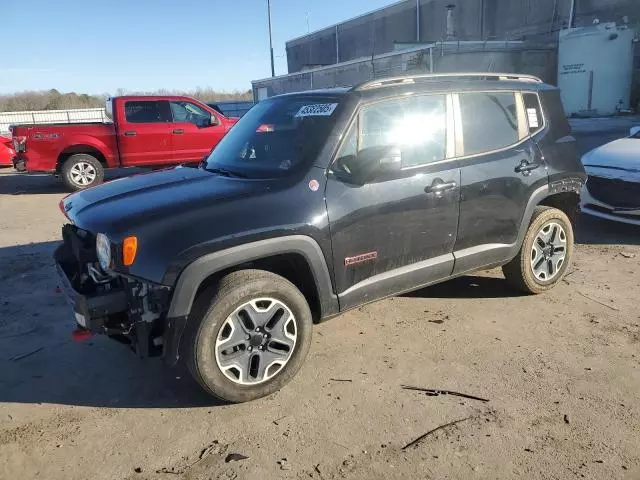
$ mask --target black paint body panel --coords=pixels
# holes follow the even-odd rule
[[[132,267],[115,266],[117,272],[171,288],[172,294],[166,325],[185,324],[199,283],[213,273],[266,256],[291,253],[302,255],[313,274],[324,319],[363,303],[440,281],[482,267],[504,263],[516,254],[536,205],[555,191],[548,187],[566,180],[574,187],[586,178],[555,89],[545,84],[511,81],[456,81],[440,80],[364,90],[345,90],[335,96],[340,105],[334,125],[319,155],[304,170],[276,179],[230,178],[194,168],[177,168],[113,181],[64,198],[63,207],[71,221],[84,230],[108,235],[117,253],[121,241],[128,235],[138,236],[138,254]],[[349,123],[362,103],[414,94],[476,91],[534,91],[540,95],[546,120],[545,129],[512,148],[467,158],[453,159],[403,171],[395,177],[359,185],[339,179],[331,172],[331,162]],[[439,195],[424,190],[437,179],[457,185]],[[514,170],[523,161],[541,164],[527,176]],[[345,266],[345,258],[365,259]],[[176,346],[180,335],[169,340]]]

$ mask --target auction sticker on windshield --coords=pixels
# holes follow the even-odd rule
[[[308,105],[302,106],[295,116],[297,118],[301,117],[316,116],[330,116],[338,105],[336,102],[331,104],[320,104]]]

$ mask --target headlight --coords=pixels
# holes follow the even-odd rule
[[[111,245],[109,240],[107,236],[103,234],[99,233],[96,238],[96,247],[97,257],[100,265],[103,270],[109,269],[111,265],[112,258],[111,257]]]

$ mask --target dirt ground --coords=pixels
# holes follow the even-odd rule
[[[315,328],[312,349],[304,367],[290,385],[271,397],[241,405],[217,405],[207,398],[183,371],[166,369],[159,360],[141,361],[123,347],[100,337],[74,344],[69,336],[74,324],[62,294],[56,293],[56,280],[50,257],[64,219],[56,206],[64,194],[60,185],[50,177],[21,175],[0,170],[0,479],[251,479],[397,479],[417,478],[640,479],[640,229],[582,217],[575,260],[564,283],[542,296],[520,296],[508,290],[499,271],[484,272],[357,309]],[[403,384],[457,391],[486,398],[488,402],[449,395],[432,396],[402,388]],[[430,431],[420,442],[410,443]]]

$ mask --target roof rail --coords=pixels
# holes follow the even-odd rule
[[[358,91],[394,85],[411,84],[416,83],[416,80],[437,80],[460,79],[494,80],[505,81],[519,81],[539,83],[544,83],[540,78],[532,75],[488,72],[484,73],[444,73],[424,74],[410,75],[395,77],[385,78],[368,81],[354,87],[354,90]]]

